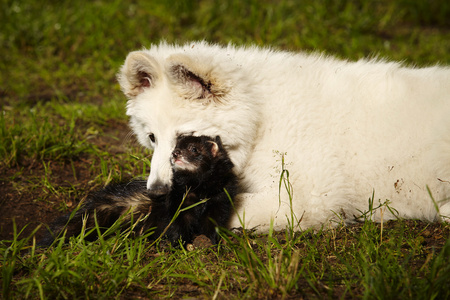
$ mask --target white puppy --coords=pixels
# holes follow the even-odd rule
[[[226,47],[199,42],[179,46],[162,43],[147,50],[130,52],[118,76],[123,91],[129,99],[127,109],[131,125],[141,144],[154,149],[148,187],[155,193],[165,193],[170,187],[171,180],[170,157],[178,135],[197,135],[220,136],[235,166],[235,173],[240,177],[240,194],[236,200],[238,213],[247,228],[255,227],[266,231],[272,219],[276,229],[284,228],[290,221],[300,228],[317,227],[337,217],[349,223],[369,208],[369,200],[374,193],[374,208],[389,199],[389,205],[375,211],[373,220],[392,219],[397,214],[403,218],[416,218],[433,221],[450,214],[450,69],[446,67],[410,68],[397,63],[376,60],[344,61],[322,55],[282,52],[269,49]],[[233,216],[231,227],[240,226],[239,217]]]

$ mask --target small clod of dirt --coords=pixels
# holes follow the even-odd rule
[[[211,247],[213,245],[211,240],[207,237],[204,235],[200,235],[196,237],[195,238],[192,244],[195,249],[203,249]]]

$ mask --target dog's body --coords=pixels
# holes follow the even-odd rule
[[[374,192],[375,202],[389,200],[389,206],[403,218],[416,218],[433,221],[439,219],[439,214],[427,190],[428,186],[443,216],[450,215],[450,91],[450,68],[434,67],[419,69],[404,67],[397,63],[369,60],[349,62],[315,54],[307,55],[273,51],[269,49],[224,47],[198,42],[175,47],[164,43],[146,50],[130,53],[118,77],[123,91],[129,99],[127,109],[131,125],[141,144],[154,149],[148,187],[153,193],[165,193],[171,186],[170,156],[178,136],[185,134],[220,136],[229,153],[240,181],[240,187],[237,202],[238,214],[243,217],[246,226],[266,230],[273,218],[275,228],[283,228],[287,223],[292,208],[301,228],[320,226],[337,215],[349,222],[368,209],[368,201]],[[283,183],[280,190],[280,177],[282,173],[285,180],[288,173],[292,189],[290,202]],[[391,211],[386,208],[383,214],[375,214],[374,220],[394,218]],[[230,227],[240,226],[238,218],[234,215]]]
[[[220,137],[212,138],[208,137],[180,136],[173,151],[170,165],[173,173],[171,190],[168,194],[160,195],[151,194],[142,180],[134,180],[130,182],[110,184],[104,188],[89,195],[82,207],[74,213],[63,216],[54,221],[45,236],[39,243],[42,246],[48,246],[52,244],[56,236],[60,235],[65,231],[66,240],[81,233],[85,219],[85,226],[87,230],[94,228],[97,223],[102,234],[116,222],[123,229],[131,229],[137,235],[153,231],[150,238],[154,239],[164,234],[174,246],[181,240],[185,242],[192,242],[197,235],[206,235],[213,244],[219,242],[215,227],[226,227],[232,212],[232,206],[231,202],[237,191],[237,179],[232,171],[233,165],[222,145]],[[98,233],[94,231],[85,237],[89,242],[98,238]],[[173,218],[179,209],[179,215]]]

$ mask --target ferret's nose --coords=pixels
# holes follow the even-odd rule
[[[175,159],[179,157],[181,153],[181,151],[179,150],[174,150],[172,153],[173,158]]]

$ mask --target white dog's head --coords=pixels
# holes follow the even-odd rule
[[[157,194],[168,193],[171,183],[171,175],[170,158],[178,136],[183,135],[193,135],[220,136],[235,166],[235,172],[239,175],[250,153],[258,125],[259,105],[256,95],[252,90],[251,75],[243,73],[242,66],[234,62],[231,54],[237,56],[233,47],[222,48],[201,43],[192,44],[181,47],[170,46],[164,43],[148,50],[131,52],[128,56],[118,75],[118,79],[123,91],[128,98],[127,113],[130,117],[130,124],[140,143],[154,150],[151,162],[151,170],[147,185],[148,189]]]

